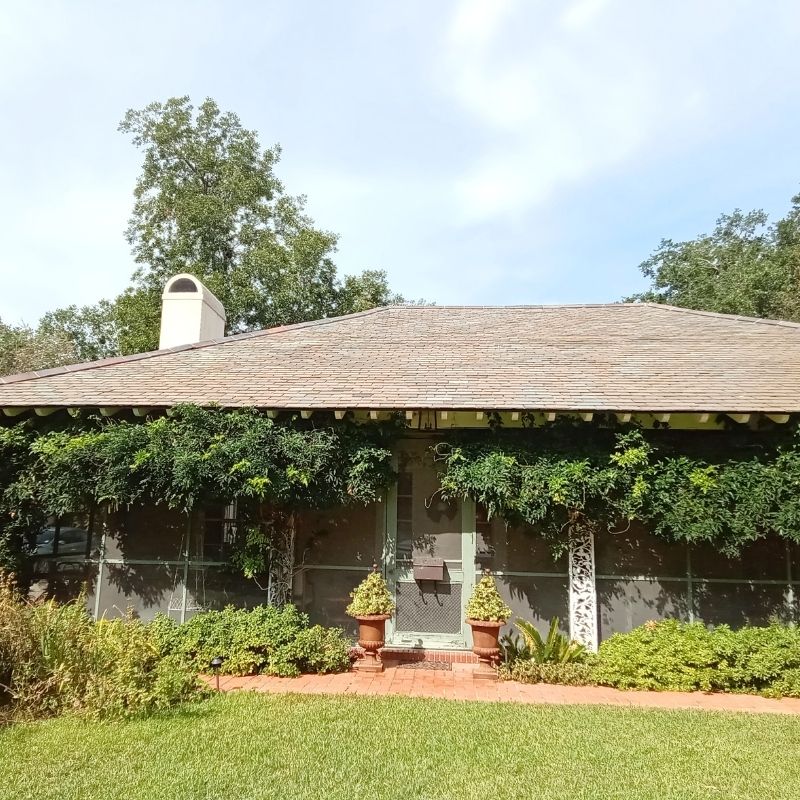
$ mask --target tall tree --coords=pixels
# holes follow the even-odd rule
[[[338,236],[317,228],[305,212],[305,197],[289,196],[273,170],[280,157],[280,147],[262,148],[256,133],[243,127],[237,115],[223,111],[209,98],[196,109],[185,96],[127,111],[119,127],[144,154],[142,169],[134,190],[134,205],[126,233],[136,265],[130,286],[115,299],[83,307],[72,305],[45,314],[37,329],[0,323],[0,375],[155,349],[158,345],[161,293],[167,279],[178,272],[193,272],[216,294],[226,308],[228,334],[333,316],[404,301],[402,297],[390,291],[385,271],[369,270],[340,278],[333,260]]]
[[[64,338],[73,343],[74,356],[80,361],[91,361],[120,354],[119,337],[119,330],[116,316],[117,312],[117,303],[107,300],[101,300],[97,304],[80,307],[73,305],[46,313],[42,318],[37,329],[38,334]]]
[[[21,373],[58,366],[76,361],[76,350],[70,338],[61,332],[51,333],[35,330],[26,325],[11,325],[0,320],[0,376]]]
[[[226,308],[229,332],[233,333],[347,313],[402,300],[390,292],[384,272],[370,271],[340,281],[333,259],[338,236],[315,227],[304,211],[305,198],[288,195],[273,171],[280,155],[280,147],[262,148],[255,132],[245,129],[235,114],[223,111],[209,98],[195,110],[187,96],[128,111],[119,127],[144,153],[143,169],[134,190],[135,202],[126,235],[137,265],[132,286],[116,301],[120,348],[124,353],[150,349],[157,345],[160,294],[166,279],[179,272],[195,273],[217,296]]]
[[[800,195],[793,198],[790,213],[776,223],[770,223],[764,211],[743,212],[739,210],[719,218],[713,232],[682,243],[665,238],[650,257],[640,265],[640,271],[651,281],[649,289],[626,299],[630,301],[648,301],[722,313],[800,321]]]

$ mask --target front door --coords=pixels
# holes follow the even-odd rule
[[[464,621],[466,596],[472,587],[474,552],[474,519],[465,526],[466,510],[461,502],[444,502],[439,492],[440,485],[429,441],[408,442],[398,456],[399,477],[396,489],[396,530],[386,532],[393,539],[393,564],[387,564],[390,582],[394,589],[397,608],[389,633],[389,641],[392,645],[431,648],[462,648],[467,646],[467,627]],[[426,575],[441,570],[441,580],[433,580],[420,577],[422,567],[427,567]]]

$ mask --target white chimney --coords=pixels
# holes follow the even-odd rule
[[[224,337],[226,317],[224,307],[214,294],[195,277],[189,274],[177,274],[166,283],[162,297],[162,308],[159,349],[168,348]]]

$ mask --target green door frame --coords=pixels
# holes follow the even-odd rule
[[[450,570],[450,580],[454,582],[460,580],[462,588],[461,630],[459,634],[408,632],[399,633],[396,629],[394,616],[386,623],[386,644],[393,647],[412,647],[430,649],[463,649],[472,647],[471,629],[466,623],[466,607],[475,582],[476,533],[475,528],[475,503],[471,500],[464,500],[459,502],[461,507],[461,570]],[[393,484],[386,493],[383,531],[382,566],[389,590],[396,597],[398,581],[411,582],[411,570],[398,568],[396,556],[397,532],[397,485]]]

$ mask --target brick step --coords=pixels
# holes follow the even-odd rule
[[[413,662],[436,661],[449,663],[478,664],[478,657],[469,650],[440,650],[416,648],[407,648],[386,646],[381,651],[381,657],[383,661]]]

